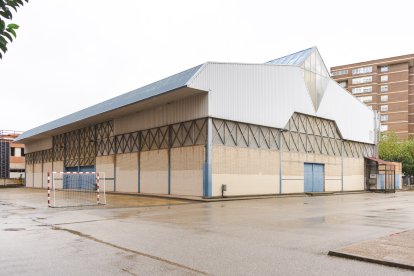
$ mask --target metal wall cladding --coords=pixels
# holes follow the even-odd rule
[[[304,81],[304,71],[300,67],[284,65],[254,64],[234,64],[206,63],[199,73],[189,81],[188,86],[202,90],[209,91],[208,97],[209,115],[213,117],[247,123],[278,128],[283,128],[294,112],[312,115],[336,121],[341,134],[344,139],[368,143],[374,143],[374,114],[354,97],[341,88],[332,79],[329,82],[317,112],[314,107]]]
[[[294,111],[314,115],[315,113],[312,103],[304,82],[303,71],[301,68],[295,66],[252,64],[230,64],[208,63],[192,81],[190,80],[189,86],[204,90],[209,91],[209,115],[213,117],[265,126],[269,126],[277,128],[283,128],[292,115]]]
[[[52,137],[47,137],[49,138],[43,138],[39,140],[33,141],[35,142],[26,143],[25,146],[25,152],[26,154],[29,153],[44,150],[48,149],[52,147]]]
[[[185,121],[206,117],[208,113],[208,97],[204,93],[203,95],[191,96],[187,98],[159,106],[155,108],[149,109],[123,117],[114,120],[114,129],[115,135],[119,134],[132,132],[162,126],[168,125]]]
[[[338,85],[334,80],[330,80],[324,96],[317,112],[317,116],[330,119],[335,121],[340,131],[343,138],[347,140],[357,141],[367,143],[374,143],[374,112],[352,95]]]

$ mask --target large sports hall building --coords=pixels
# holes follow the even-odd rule
[[[105,172],[107,191],[150,194],[164,194],[203,197],[227,196],[365,190],[364,157],[375,156],[376,121],[374,112],[332,80],[316,47],[261,64],[229,63],[208,62],[35,128],[25,132],[17,140],[26,145],[26,187],[47,187],[47,171],[92,171]]]

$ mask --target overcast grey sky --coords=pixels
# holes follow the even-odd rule
[[[146,1],[126,0],[113,1],[105,0],[32,0],[15,15],[15,20],[20,26],[17,40],[10,45],[9,51],[0,62],[0,86],[1,98],[0,129],[26,130],[132,90],[207,61],[260,63],[313,46],[317,46],[328,68],[332,66],[398,55],[414,53],[414,37],[412,32],[413,4],[409,1],[398,0],[390,1],[321,1],[292,0],[286,1],[257,0],[253,1],[217,0],[202,1],[188,0],[163,1],[159,0]]]

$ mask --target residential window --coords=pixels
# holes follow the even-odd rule
[[[387,82],[388,80],[388,75],[383,75],[382,77],[381,75],[380,81],[383,82]]]
[[[21,148],[21,156],[25,156],[24,148]]]
[[[345,88],[347,87],[347,81],[342,81],[338,83],[340,87]]]
[[[380,87],[380,91],[383,92],[388,92],[388,85],[384,85]]]
[[[11,150],[10,156],[15,156],[15,148],[13,147],[10,148]]]
[[[356,68],[352,70],[352,75],[353,75],[361,74],[372,73],[372,66],[368,66],[370,67],[366,67]]]
[[[331,73],[333,75],[331,76],[336,76],[348,74],[348,70],[342,70],[338,71],[335,71]]]
[[[380,125],[380,131],[388,131],[388,125]]]
[[[372,86],[367,86],[363,87],[357,87],[352,89],[352,94],[367,93],[373,92],[372,91]]]
[[[357,97],[361,102],[365,103],[372,102],[372,96],[360,96],[362,97]]]
[[[366,76],[368,77],[364,77],[356,78],[352,79],[352,84],[358,84],[372,82],[372,76]]]
[[[388,95],[382,95],[381,98],[381,102],[385,102],[388,101]]]
[[[380,110],[384,112],[388,111],[388,105],[381,105]]]
[[[380,117],[380,121],[383,122],[384,121],[388,121],[388,115],[381,115]]]
[[[386,66],[381,66],[380,68],[380,72],[388,72],[388,65],[384,65]]]

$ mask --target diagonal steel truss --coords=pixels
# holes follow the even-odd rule
[[[64,165],[67,167],[95,165],[95,160],[97,156],[145,151],[181,147],[195,145],[205,145],[207,140],[207,118],[201,119],[148,129],[124,134],[114,135],[113,121],[107,122],[61,134],[53,137],[53,145],[51,149],[44,150],[26,154],[26,160],[27,164],[57,161],[64,161]]]
[[[65,167],[94,165],[97,156],[163,149],[197,145],[205,145],[207,141],[207,118],[195,120],[123,134],[114,135],[113,120],[58,135],[53,137],[53,145],[51,149],[26,154],[26,160],[27,164],[56,161],[64,161]],[[318,154],[358,158],[374,156],[374,145],[345,140],[343,140],[334,121],[329,120],[298,113],[294,113],[286,125],[284,131],[280,129],[261,126],[219,119],[212,119],[213,144],[229,146],[280,150],[280,142],[284,151]]]
[[[324,119],[299,113],[294,113],[286,125],[283,132],[279,129],[248,124],[218,119],[213,119],[213,144],[232,146],[271,149],[280,149],[279,143],[281,142],[284,151],[298,152],[336,156],[341,156],[342,152],[344,157],[362,158],[368,156],[373,156],[374,152],[374,145],[351,141],[343,140],[334,121]]]

